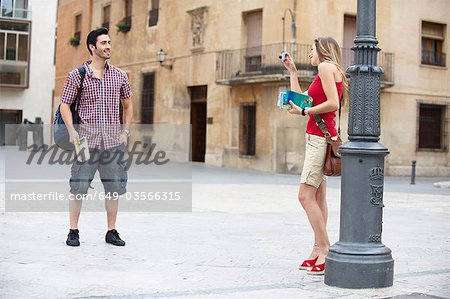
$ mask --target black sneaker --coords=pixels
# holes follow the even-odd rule
[[[67,245],[70,246],[80,246],[79,237],[79,230],[77,229],[70,229],[69,232],[66,242]]]
[[[125,241],[124,241],[119,237],[119,233],[114,229],[107,231],[107,233],[105,237],[105,241],[108,243],[118,246],[123,246],[125,245]]]

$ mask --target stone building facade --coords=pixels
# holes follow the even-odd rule
[[[59,100],[66,74],[89,57],[84,40],[90,29],[102,26],[109,26],[112,43],[111,63],[124,69],[129,76],[134,95],[134,123],[175,124],[192,124],[192,160],[212,165],[255,169],[265,171],[299,173],[303,164],[305,118],[290,115],[275,108],[278,92],[288,88],[289,80],[277,57],[282,48],[292,52],[299,70],[302,88],[306,89],[318,71],[308,65],[308,55],[312,41],[318,36],[332,36],[343,46],[343,61],[347,67],[353,62],[351,48],[356,31],[356,1],[340,0],[331,1],[281,0],[232,0],[228,1],[206,0],[177,1],[173,0],[61,0],[58,9],[58,25],[55,94],[55,106]],[[380,142],[391,151],[386,160],[386,173],[392,175],[409,175],[411,161],[417,160],[417,175],[450,176],[449,132],[450,78],[448,52],[450,35],[448,28],[450,17],[447,0],[432,0],[433,4],[426,4],[420,0],[378,0],[377,5],[377,36],[381,50],[378,55],[378,63],[386,71],[381,80],[381,131]],[[341,129],[345,140],[347,129],[348,107],[344,106],[341,122]],[[81,46],[71,46],[66,42],[78,32],[80,28]],[[158,61],[157,55],[166,57],[162,63]],[[81,27],[78,18],[82,14]]]

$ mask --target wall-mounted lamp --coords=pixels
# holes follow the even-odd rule
[[[165,62],[166,54],[163,49],[160,49],[157,53],[157,60],[159,61],[160,65],[160,66],[165,67],[171,70],[172,68],[172,64],[167,64],[169,65],[163,64],[164,60]]]

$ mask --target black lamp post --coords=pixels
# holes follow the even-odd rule
[[[340,226],[340,234],[339,241],[332,246],[326,260],[325,284],[345,288],[376,288],[392,286],[394,263],[390,249],[381,243],[382,227],[383,191],[384,177],[384,159],[389,150],[379,143],[380,127],[380,77],[384,71],[377,64],[378,41],[375,36],[376,20],[376,0],[358,0],[357,13],[357,35],[354,41],[355,65],[349,67],[347,71],[350,75],[350,82],[349,141],[341,146],[342,166]]]

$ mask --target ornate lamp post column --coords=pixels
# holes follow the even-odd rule
[[[375,288],[392,286],[394,261],[390,249],[381,243],[382,225],[383,194],[384,174],[384,159],[389,150],[379,143],[380,127],[380,77],[384,71],[377,64],[378,41],[375,36],[376,20],[376,0],[358,0],[357,13],[357,35],[355,39],[355,45],[352,49],[355,53],[355,64],[347,69],[351,79],[350,98],[349,125],[349,141],[341,146],[340,151],[343,165],[341,187],[340,233],[339,241],[332,246],[326,260],[325,284],[345,288]]]

